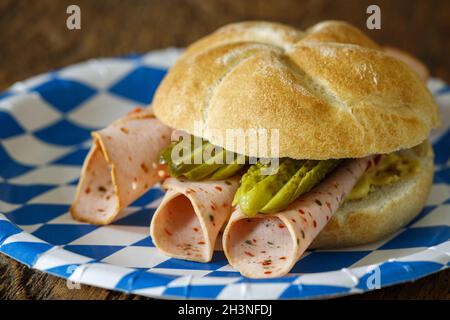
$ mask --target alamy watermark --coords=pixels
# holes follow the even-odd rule
[[[381,271],[378,265],[374,267],[368,267],[367,270],[367,274],[369,274],[369,275],[366,281],[366,285],[367,289],[372,290],[381,288]]]
[[[175,145],[171,152],[171,161],[175,164],[200,164],[204,163],[211,164],[254,164],[258,161],[265,166],[260,170],[262,174],[267,175],[276,173],[279,165],[279,129],[241,129],[243,128],[221,130],[215,129],[205,128],[202,122],[195,122],[193,135],[182,135],[181,142]],[[197,137],[205,137],[203,136],[213,137],[214,145],[210,144],[203,146],[204,140]],[[179,131],[172,134],[172,140],[177,141],[180,137]],[[227,150],[238,150],[238,154]],[[252,155],[250,157],[243,156],[244,154]],[[201,150],[201,152],[193,152],[196,150]]]
[[[366,19],[366,25],[369,30],[380,29],[381,29],[381,10],[379,6],[377,5],[371,5],[367,7],[366,12],[366,13],[371,15]]]
[[[66,25],[67,29],[72,30],[80,30],[81,28],[81,10],[79,6],[77,5],[69,5],[66,10],[66,13],[69,15],[66,20]]]
[[[81,289],[81,284],[78,282],[71,280],[69,276],[66,281],[66,285],[69,290],[77,290]],[[75,272],[78,267],[77,265],[71,265],[67,267],[67,273],[71,275]]]

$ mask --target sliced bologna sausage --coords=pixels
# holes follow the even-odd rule
[[[150,109],[137,109],[125,117],[116,121],[104,129],[92,133],[93,145],[84,162],[75,200],[71,208],[71,213],[74,219],[95,224],[107,224],[112,222],[118,215],[121,209],[125,208],[142,195],[155,184],[164,178],[166,174],[163,166],[159,165],[159,152],[170,143],[171,129],[155,118]]]
[[[153,242],[160,251],[169,256],[181,259],[203,262],[207,262],[211,260],[214,250],[215,243],[220,231],[230,217],[232,200],[239,184],[239,176],[225,180],[203,181],[198,182],[169,178],[163,182],[163,187],[168,190],[152,220],[150,229]]]

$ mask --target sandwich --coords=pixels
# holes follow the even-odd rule
[[[422,209],[430,191],[433,177],[433,152],[428,139],[431,130],[440,125],[438,109],[425,84],[428,74],[427,69],[416,59],[397,50],[382,48],[356,28],[345,22],[325,21],[302,31],[281,24],[266,22],[242,22],[223,27],[189,46],[160,84],[152,103],[153,122],[142,135],[148,135],[161,143],[148,148],[152,151],[141,157],[144,148],[128,146],[128,152],[137,153],[140,161],[150,161],[148,173],[152,178],[133,193],[120,191],[118,170],[113,174],[108,189],[115,198],[114,213],[100,222],[109,222],[127,205],[155,183],[160,182],[166,193],[152,219],[150,232],[156,247],[168,256],[200,262],[211,261],[214,250],[222,249],[231,265],[245,276],[252,278],[271,278],[286,275],[308,248],[337,248],[364,244],[378,240],[394,232],[412,220]],[[75,218],[92,214],[93,205],[83,210],[75,208],[87,201],[78,199],[72,211]],[[113,162],[103,142],[94,135],[103,163]],[[143,167],[135,164],[123,179],[128,186]],[[87,184],[80,181],[79,193],[86,189]],[[129,194],[122,202],[121,192]]]

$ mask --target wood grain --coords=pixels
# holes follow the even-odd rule
[[[178,0],[133,1],[115,0],[68,0],[54,1],[48,0],[30,1],[0,0],[0,91],[16,82],[36,74],[91,58],[139,53],[170,46],[182,47],[227,23],[244,20],[267,20],[283,22],[303,29],[323,19],[339,19],[346,20],[365,30],[367,34],[380,43],[395,46],[414,54],[428,65],[433,75],[450,82],[450,1],[427,0],[409,1],[302,0],[276,0],[272,1],[262,0],[232,1],[218,0],[211,1],[197,0],[182,1]],[[32,270],[0,254],[0,299],[144,299],[140,297],[82,285],[81,290],[68,290],[65,280]],[[450,269],[417,281],[346,298],[344,299],[450,299]],[[366,9],[369,4],[379,4],[382,14],[382,29],[372,31],[365,29]],[[66,27],[66,9],[69,4],[79,4],[82,12],[82,30],[69,31]]]

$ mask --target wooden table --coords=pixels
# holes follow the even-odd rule
[[[188,1],[121,1],[117,0],[81,1],[74,0],[57,2],[49,0],[30,1],[0,0],[0,91],[13,83],[39,73],[94,57],[123,55],[133,52],[145,52],[153,49],[171,46],[182,47],[229,22],[253,19],[278,21],[304,28],[324,19],[339,19],[346,20],[361,28],[379,43],[392,45],[413,53],[428,65],[433,75],[450,82],[450,1],[369,1],[333,0],[217,1],[192,0]],[[65,280],[32,270],[0,254],[0,299],[140,299],[141,297],[85,286],[78,290],[67,289]],[[355,299],[450,299],[450,269],[417,281],[347,298]],[[70,32],[66,27],[66,9],[69,4],[79,4],[82,14],[82,30]],[[373,31],[366,29],[366,7],[374,2],[381,7],[382,29]]]

